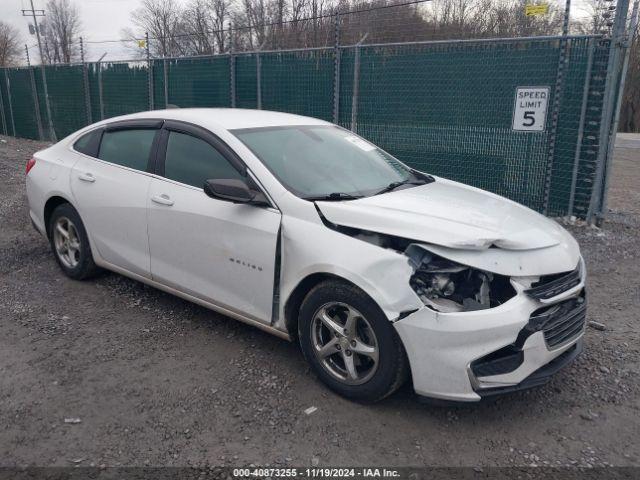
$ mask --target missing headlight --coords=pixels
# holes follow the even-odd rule
[[[447,260],[414,245],[410,245],[405,252],[409,257],[415,269],[414,273],[410,279],[410,285],[426,305],[436,310],[444,313],[473,311],[491,308],[500,305],[514,296],[516,292],[511,285],[508,277],[479,270]]]

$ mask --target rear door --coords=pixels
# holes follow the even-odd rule
[[[277,241],[280,223],[280,212],[274,208],[234,203],[208,197],[202,189],[205,180],[215,178],[238,178],[242,175],[231,163],[228,148],[211,134],[207,135],[195,128],[175,122],[166,122],[158,147],[159,176],[151,180],[148,196],[149,216],[149,234],[152,278],[177,289],[267,324],[272,318],[273,296]]]
[[[162,122],[146,120],[112,124],[101,133],[101,138],[94,152],[79,153],[71,175],[71,189],[76,200],[76,204],[99,255],[108,263],[145,277],[150,277],[150,262],[147,229],[147,206],[148,192],[151,180],[150,172],[155,146],[155,140]]]

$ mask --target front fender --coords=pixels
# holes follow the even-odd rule
[[[282,226],[282,254],[280,296],[280,312],[276,327],[284,327],[284,305],[299,283],[310,275],[321,273],[326,273],[340,277],[359,287],[373,299],[382,310],[389,320],[395,320],[404,311],[422,308],[422,303],[410,286],[409,280],[413,272],[408,257],[393,250],[383,248],[332,230],[321,224],[283,215]]]

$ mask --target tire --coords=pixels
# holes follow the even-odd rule
[[[55,258],[62,271],[69,277],[76,280],[84,280],[96,275],[100,271],[94,262],[88,237],[82,221],[77,211],[72,205],[65,203],[55,208],[49,220],[49,240]],[[65,245],[65,235],[61,232],[66,230],[66,248]]]
[[[309,292],[301,305],[298,322],[298,335],[301,348],[306,359],[318,377],[332,390],[349,399],[369,403],[378,401],[390,395],[403,384],[409,373],[408,362],[402,343],[391,323],[373,300],[360,289],[348,283],[330,279],[319,284]]]

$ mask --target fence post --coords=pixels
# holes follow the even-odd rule
[[[234,44],[233,25],[229,23],[229,54],[230,76],[230,98],[231,108],[236,108],[236,72],[235,63],[236,59],[234,53]]]
[[[98,89],[99,103],[100,119],[104,121],[104,105],[103,92],[102,69],[102,60],[105,56],[104,53],[97,63],[98,71]]]
[[[149,107],[149,111],[154,109],[154,91],[153,70],[150,53],[149,36],[148,32],[145,32],[145,46],[147,63],[148,71],[148,91],[149,99],[148,103]]]
[[[256,73],[257,95],[257,109],[260,110],[262,109],[262,98],[261,75],[261,60],[260,49],[256,53]]]
[[[334,64],[333,107],[333,123],[337,124],[339,120],[339,111],[340,89],[340,59],[341,55],[340,46],[340,14],[338,11],[335,15],[334,23]]]
[[[587,214],[587,221],[592,224],[595,216],[602,216],[603,186],[605,182],[606,168],[610,166],[607,157],[609,150],[608,145],[610,138],[615,106],[616,87],[620,80],[615,78],[614,71],[618,66],[620,49],[619,42],[623,38],[629,2],[625,0],[618,0],[616,9],[616,13],[610,42],[602,110],[596,171]]]
[[[3,133],[4,135],[8,135],[8,127],[7,127],[5,114],[4,107],[4,101],[2,92],[2,88],[0,88],[0,119],[2,123]]]
[[[45,104],[48,121],[49,134],[51,142],[57,142],[57,137],[55,133],[51,112],[49,95],[48,90],[48,84],[46,74],[46,69],[44,63],[41,63],[41,71],[43,84],[43,88],[45,97]]]
[[[570,14],[571,0],[566,0],[564,17],[563,21],[562,36],[559,47],[559,58],[554,89],[554,98],[552,108],[552,118],[547,159],[545,178],[544,192],[543,211],[544,215],[548,215],[550,199],[554,160],[555,160],[555,149],[559,116],[561,104],[560,96],[561,96],[564,83],[565,69],[568,62],[569,42],[567,38]]]
[[[40,140],[44,140],[44,134],[41,116],[40,111],[39,96],[37,92],[34,69],[29,66],[30,80],[34,105],[34,108],[36,119],[38,131],[38,135]]]
[[[15,137],[16,136],[16,132],[14,118],[12,105],[12,101],[10,87],[10,83],[8,77],[7,70],[5,67],[4,72],[4,73],[6,89],[8,100],[10,119],[12,128],[13,136]]]
[[[360,63],[360,49],[362,44],[368,35],[368,31],[355,46],[354,61],[353,90],[352,97],[351,120],[351,126],[350,130],[355,133],[357,128],[357,115],[359,91]]]
[[[82,66],[83,80],[83,85],[85,100],[86,116],[88,124],[92,124],[91,99],[90,94],[87,65],[85,61],[83,42],[83,38],[81,36],[79,39]]]
[[[43,140],[43,131],[40,113],[39,104],[39,97],[38,97],[35,79],[35,75],[33,69],[31,68],[28,47],[25,43],[25,51],[28,69],[29,69],[30,85],[32,93],[32,98],[34,105],[34,112],[36,117],[36,121],[38,130],[38,136],[39,140]]]
[[[586,113],[589,95],[591,75],[595,47],[592,37],[588,42],[589,50],[584,84],[580,117],[579,124],[579,128],[573,167],[569,201],[567,212],[569,217],[573,216],[573,210],[574,206],[578,172],[581,153],[584,130],[584,125],[586,118]]]
[[[164,99],[165,109],[168,108],[169,100],[168,77],[167,59],[163,57],[163,89]]]
[[[638,18],[639,0],[635,0],[632,11],[630,24],[626,41],[619,47],[625,50],[617,95],[614,117],[614,121],[609,140],[607,156],[607,162],[604,174],[604,184],[601,205],[598,214],[602,218],[607,210],[608,194],[611,173],[611,164],[614,156],[616,135],[618,130],[620,111],[622,100],[624,94],[625,82],[628,69],[631,43],[638,24]]]

